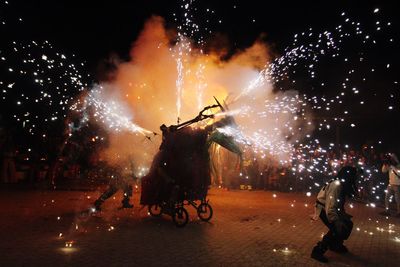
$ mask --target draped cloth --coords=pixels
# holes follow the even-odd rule
[[[170,132],[163,136],[163,141],[158,152],[154,158],[148,174],[142,178],[141,205],[148,205],[156,204],[170,199],[172,188],[179,188],[179,198],[196,200],[205,198],[211,182],[210,167],[210,156],[208,151],[212,141],[220,144],[229,150],[237,154],[241,154],[241,150],[234,142],[232,138],[219,134],[209,134],[209,128],[203,129],[196,129],[189,127]]]

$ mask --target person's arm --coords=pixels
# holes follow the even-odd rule
[[[327,217],[329,221],[329,222],[333,222],[339,220],[339,212],[342,207],[343,207],[343,203],[344,199],[341,199],[341,194],[342,186],[339,181],[335,181],[330,184],[330,185],[327,192],[326,199],[325,208]]]
[[[383,164],[382,167],[382,173],[387,173],[389,170],[389,165],[387,164]]]
[[[396,166],[393,166],[392,170],[397,177],[400,178],[400,164]]]

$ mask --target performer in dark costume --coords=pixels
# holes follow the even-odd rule
[[[191,198],[196,199],[204,199],[207,194],[208,188],[211,182],[210,171],[210,158],[209,151],[210,145],[214,142],[220,145],[236,154],[241,158],[242,152],[240,148],[235,142],[233,137],[227,135],[216,129],[227,126],[234,127],[235,125],[233,118],[227,116],[203,128],[194,128],[188,126],[209,119],[215,119],[213,114],[206,114],[204,113],[215,108],[220,108],[224,111],[221,104],[217,100],[217,105],[206,106],[195,118],[179,124],[167,126],[163,124],[159,127],[162,133],[162,142],[158,152],[154,158],[148,174],[142,178],[141,204],[150,206],[166,202],[170,204],[175,205],[177,198],[182,199],[184,196],[179,192],[190,192]]]
[[[123,177],[123,176],[117,168],[113,168],[109,174],[110,181],[109,185],[107,189],[94,203],[94,208],[95,206],[96,211],[101,211],[101,206],[105,200],[106,200],[115,194],[118,190],[122,190],[123,192],[122,208],[133,208],[133,206],[130,202],[130,197],[132,197],[132,194],[133,190],[132,185],[130,185],[129,180],[133,178]]]

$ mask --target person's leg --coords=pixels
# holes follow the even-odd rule
[[[333,223],[329,222],[328,218],[327,218],[325,210],[324,209],[321,213],[320,217],[324,224],[328,227],[329,231],[324,235],[322,240],[323,244],[323,246],[327,249],[340,243],[338,240],[337,235],[335,232],[335,229]]]
[[[393,196],[393,189],[392,185],[389,184],[387,188],[387,192],[385,200],[385,206],[386,210],[389,210],[390,208],[390,202],[392,201],[390,201]]]
[[[130,204],[130,198],[132,195],[133,190],[132,186],[127,183],[124,183],[123,186],[123,194],[122,207],[125,208],[133,208],[133,206],[134,205]]]
[[[328,260],[324,255],[324,253],[328,250],[329,246],[329,245],[332,241],[333,237],[333,233],[331,229],[332,227],[331,223],[329,223],[328,219],[327,219],[325,210],[324,208],[321,212],[320,217],[322,221],[328,228],[329,229],[327,233],[323,236],[322,240],[318,242],[316,246],[312,249],[311,257],[321,262],[328,262]]]
[[[398,185],[392,185],[392,186],[394,193],[396,203],[397,207],[397,216],[400,216],[400,186]]]
[[[94,204],[96,209],[96,210],[100,211],[102,203],[113,195],[118,191],[118,189],[115,184],[110,184],[106,191],[96,200]]]
[[[390,202],[390,198],[392,194],[392,189],[390,183],[387,187],[385,195],[385,210],[379,214],[387,216],[391,214],[389,212]]]
[[[346,229],[336,230],[336,229],[332,231],[332,238],[328,241],[330,241],[328,246],[330,250],[339,253],[347,253],[348,251],[347,247],[343,244],[345,239],[350,235],[352,227],[352,223],[350,221],[349,224],[345,227],[349,227]],[[351,225],[351,226],[349,225],[350,223]]]

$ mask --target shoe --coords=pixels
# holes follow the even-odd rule
[[[314,253],[314,250],[311,255],[311,259],[312,258],[322,263],[327,263],[328,261],[328,259],[322,254],[318,253]]]
[[[331,246],[330,245],[329,250],[333,251],[340,254],[345,254],[349,252],[349,251],[346,246],[345,247],[342,243],[341,245]]]
[[[384,211],[379,213],[380,215],[387,216],[391,216],[390,212],[388,210],[384,210]]]
[[[320,250],[318,246],[315,246],[311,254],[311,258],[312,258],[318,261],[323,263],[327,263],[328,261],[328,260],[323,254]]]

